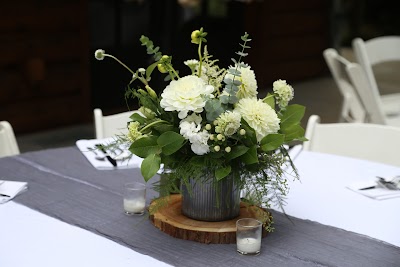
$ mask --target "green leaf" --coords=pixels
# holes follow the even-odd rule
[[[155,67],[157,67],[158,63],[159,62],[156,62],[154,63],[149,66],[148,67],[146,70],[146,78],[147,80],[150,76],[151,77],[152,72],[154,71]]]
[[[239,157],[246,153],[249,149],[247,146],[242,145],[238,145],[233,147],[230,153],[226,154],[226,158],[227,160],[231,160],[235,158]]]
[[[215,176],[218,182],[219,181],[221,180],[230,174],[231,170],[231,166],[229,164],[228,166],[223,168],[217,169],[215,171]]]
[[[272,151],[278,148],[283,144],[285,139],[285,135],[283,134],[269,134],[262,139],[260,143],[261,147],[262,150],[266,152],[271,151]]]
[[[137,113],[133,113],[130,117],[130,118],[132,121],[136,121],[140,123],[141,124],[143,124],[145,122],[145,118],[141,116],[141,115]]]
[[[257,144],[257,140],[255,132],[247,123],[243,118],[241,121],[242,128],[246,131],[246,137],[248,137],[249,141],[249,142],[244,141],[246,142],[246,145],[251,146],[251,145],[256,144]],[[249,144],[250,142],[250,145]]]
[[[305,111],[305,107],[301,105],[295,104],[294,105],[290,105],[286,107],[286,109],[282,115],[280,119],[281,119],[281,129],[283,129],[299,124],[304,115]]]
[[[263,102],[267,104],[273,109],[275,109],[275,99],[273,94],[268,93],[266,97],[263,100]]]
[[[242,160],[243,164],[244,162],[246,165],[255,164],[253,163],[258,163],[257,150],[257,145],[253,145],[255,146],[250,147],[248,151],[239,158]]]
[[[293,125],[291,126],[286,128],[281,131],[285,134],[285,142],[293,141],[294,140],[298,140],[303,141],[305,130],[299,125]]]
[[[133,142],[129,149],[132,153],[142,158],[146,158],[148,156],[152,154],[157,154],[161,152],[161,150],[157,143],[157,137],[155,136],[149,136],[147,137],[143,137]]]
[[[159,136],[157,140],[157,144],[161,147],[162,151],[165,155],[170,155],[174,153],[180,149],[183,145],[185,141],[185,138],[181,135],[177,133],[172,131],[167,131],[169,132],[165,132]]]
[[[141,165],[141,173],[144,178],[144,179],[146,182],[150,180],[158,171],[160,169],[161,159],[159,155],[153,154],[148,155],[143,161]]]

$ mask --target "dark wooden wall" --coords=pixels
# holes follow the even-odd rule
[[[16,133],[30,132],[89,121],[91,115],[89,77],[87,5],[86,1],[80,0],[56,0],[22,0],[20,1],[2,1],[0,13],[0,120],[6,120],[11,123]]]

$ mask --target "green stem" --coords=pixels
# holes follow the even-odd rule
[[[122,65],[124,67],[133,74],[135,74],[135,72],[133,72],[130,68],[117,58],[113,56],[108,54],[104,54],[104,56],[107,56],[112,58]]]
[[[142,132],[148,128],[158,123],[169,123],[166,121],[162,120],[159,120],[155,121],[147,125],[143,128],[139,131]]]
[[[201,77],[202,67],[202,59],[201,48],[202,40],[200,39],[198,50],[199,60],[200,61],[199,64],[199,75],[197,76]]]

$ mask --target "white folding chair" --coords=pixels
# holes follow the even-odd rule
[[[347,73],[351,81],[359,95],[367,112],[367,122],[395,126],[400,126],[400,113],[396,115],[394,114],[386,115],[384,108],[382,98],[380,98],[379,93],[377,87],[373,87],[369,82],[364,71],[358,63],[349,63],[346,67]]]
[[[347,75],[346,70],[346,65],[350,63],[344,57],[340,56],[336,50],[332,48],[327,48],[323,53],[325,60],[329,68],[333,78],[343,98],[342,107],[339,120],[340,122],[344,121],[349,122],[365,122],[366,118],[366,112],[358,95],[355,89],[351,83]]]
[[[97,107],[94,111],[94,115],[95,133],[96,139],[100,139],[115,136],[119,134],[127,134],[128,130],[127,125],[130,119],[129,118],[132,114],[139,111],[131,111],[105,116],[103,116],[102,110]]]
[[[303,143],[303,150],[346,156],[363,159],[398,166],[400,166],[400,158],[398,152],[400,145],[400,128],[391,126],[365,123],[336,123],[320,124],[320,117],[316,115],[311,115],[307,124],[305,136],[309,141]]]
[[[373,67],[379,64],[394,61],[400,61],[400,36],[384,36],[375,38],[365,41],[360,38],[356,38],[352,41],[352,45],[357,61],[365,72],[369,83],[374,90],[378,92],[381,99],[384,112],[388,116],[400,114],[400,85],[399,88],[399,93],[394,93],[382,95],[379,89],[373,69]],[[400,71],[397,72],[400,76]]]
[[[10,123],[6,121],[0,121],[0,157],[11,156],[20,154],[20,152],[15,136],[13,129]]]

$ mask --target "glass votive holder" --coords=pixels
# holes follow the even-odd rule
[[[142,183],[136,182],[132,182],[124,184],[123,199],[123,204],[124,210],[126,215],[143,215],[145,210],[146,200],[146,185]]]
[[[237,252],[242,255],[259,255],[261,249],[262,227],[262,222],[252,218],[244,218],[237,220],[236,225],[237,230],[236,233]]]

